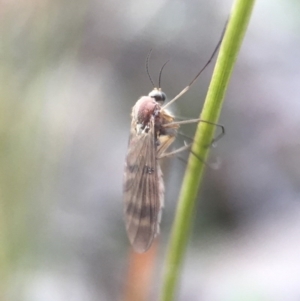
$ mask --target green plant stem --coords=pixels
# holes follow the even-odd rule
[[[203,177],[204,169],[204,165],[191,153],[189,159],[180,194],[177,211],[172,229],[171,237],[168,250],[163,278],[163,284],[160,299],[162,301],[170,301],[174,300],[179,276],[183,260],[187,246],[194,213],[196,198],[201,181]],[[235,0],[225,34],[222,42],[214,71],[205,102],[201,115],[201,119],[217,123],[221,110],[223,100],[236,59],[251,15],[255,0]],[[206,160],[210,148],[202,146],[209,145],[213,137],[215,127],[200,122],[197,129],[193,146],[191,151]]]

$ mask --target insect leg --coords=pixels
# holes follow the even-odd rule
[[[157,158],[160,159],[165,157],[169,157],[184,151],[191,148],[192,144],[193,143],[187,144],[185,142],[185,145],[173,151],[167,153],[163,153]]]
[[[220,164],[219,160],[216,161],[218,162],[210,163],[209,163],[204,160],[191,150],[192,143],[188,144],[187,145],[185,141],[185,145],[173,151],[167,153],[163,153],[158,159],[169,157],[173,156],[177,154],[187,150],[190,149],[190,152],[201,162],[205,165],[212,169],[216,169],[215,170],[219,168]],[[187,161],[180,157],[178,157],[179,159],[185,161],[183,162],[187,163]]]
[[[165,109],[170,105],[173,103],[184,94],[185,94],[198,78],[202,73],[205,69],[210,63],[214,57],[218,50],[220,46],[224,36],[226,29],[228,21],[226,21],[226,23],[224,27],[220,38],[208,61],[207,62],[194,78],[182,91],[166,104],[163,107],[163,109]]]
[[[223,125],[216,123],[215,123],[197,118],[199,119],[194,119],[179,121],[177,121],[169,123],[163,125],[166,129],[175,125],[179,125],[195,123],[202,122],[219,127],[221,129],[221,133],[219,134],[213,139],[208,147],[213,146],[215,146],[215,143],[222,138],[225,134],[225,128]]]

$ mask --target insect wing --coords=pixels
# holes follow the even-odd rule
[[[138,252],[144,252],[150,247],[153,240],[159,229],[159,217],[163,199],[164,190],[161,170],[156,158],[157,154],[157,150],[154,123],[154,117],[151,117],[149,124],[149,131],[137,134],[133,126],[132,126],[130,135],[128,153],[126,159],[124,177],[124,193],[125,215],[126,226],[129,239],[134,249]]]

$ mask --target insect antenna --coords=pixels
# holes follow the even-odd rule
[[[149,78],[153,86],[154,89],[155,87],[154,83],[150,75],[149,68],[149,61],[152,51],[152,50],[151,48],[147,56],[146,61],[146,71]]]
[[[214,57],[218,50],[220,46],[224,36],[228,21],[227,21],[224,27],[220,38],[215,48],[206,64],[203,67],[189,84],[177,95],[170,101],[165,105],[164,104],[163,109],[167,108],[167,107],[173,103],[180,97],[184,94],[185,94],[198,78],[205,69],[210,63]]]
[[[162,72],[164,68],[166,65],[170,60],[167,60],[163,65],[160,71],[159,76],[159,80],[158,84],[159,83],[158,87],[160,90],[161,86],[161,78]]]

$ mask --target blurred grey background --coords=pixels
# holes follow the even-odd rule
[[[1,300],[44,301],[121,300],[127,273],[129,247],[123,222],[122,191],[123,164],[126,153],[132,107],[140,96],[148,94],[152,87],[145,70],[145,58],[152,47],[150,71],[156,83],[162,63],[171,58],[162,76],[162,88],[170,99],[183,89],[207,61],[217,42],[231,8],[232,1],[177,0],[129,1],[64,0],[20,1],[0,1],[0,72],[1,76],[0,107],[0,228]],[[198,211],[181,279],[178,300],[205,301],[247,300],[300,301],[300,84],[300,18],[300,3],[296,1],[279,1],[263,0],[257,2],[227,93],[220,121],[226,128],[226,135],[211,152],[210,162],[220,159],[222,164],[218,170],[207,169],[204,184],[199,194]],[[162,267],[185,164],[176,158],[166,159],[165,178],[167,191],[156,271],[149,300],[155,300],[161,283]],[[201,110],[213,68],[212,62],[189,92],[173,106],[173,112],[180,116],[196,118]],[[192,136],[196,126],[185,126],[182,131]],[[183,139],[179,138],[174,147],[182,145]]]

